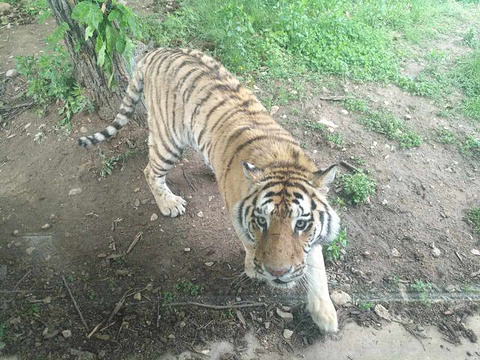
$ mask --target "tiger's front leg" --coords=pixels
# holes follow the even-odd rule
[[[313,320],[322,331],[327,332],[338,332],[338,323],[336,311],[329,294],[328,288],[328,284],[321,245],[315,245],[307,256],[307,267],[305,275],[308,283],[307,302],[307,308],[311,315]]]

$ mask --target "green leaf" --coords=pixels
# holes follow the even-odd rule
[[[120,36],[119,35],[116,39],[116,51],[121,54],[123,55],[124,49],[125,51],[126,42],[124,37]]]
[[[99,53],[101,48],[103,47],[104,43],[102,37],[98,36],[96,40],[96,43],[95,50],[97,54]]]
[[[84,1],[77,4],[72,12],[72,19],[77,20],[81,24],[86,24],[96,29],[103,19],[103,14],[100,8],[96,3],[92,3],[88,1]]]
[[[117,33],[116,29],[109,24],[107,24],[105,28],[106,41],[107,49],[108,53],[112,53],[116,47],[116,43]]]
[[[90,27],[92,26],[87,26],[87,28],[85,30],[85,40],[87,40],[91,37],[92,37],[94,32],[94,28]]]
[[[111,22],[112,22],[120,18],[121,14],[121,12],[119,10],[115,9],[113,10],[112,10],[108,16],[108,20]]]
[[[97,62],[99,66],[103,66],[105,62],[106,50],[106,44],[103,44],[98,53]]]

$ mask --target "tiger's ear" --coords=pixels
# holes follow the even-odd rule
[[[263,170],[260,169],[255,166],[254,165],[244,161],[242,162],[243,168],[243,172],[246,178],[252,182],[255,183],[259,182],[263,177],[264,175]]]
[[[313,185],[322,191],[328,192],[329,188],[329,187],[333,181],[334,181],[337,169],[337,164],[334,164],[325,169],[321,169],[313,173]]]

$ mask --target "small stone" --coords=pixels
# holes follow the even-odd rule
[[[288,340],[289,339],[291,338],[294,332],[293,331],[288,329],[284,329],[283,333],[283,337]]]
[[[183,321],[182,320],[179,324],[180,329],[181,328],[184,328],[186,325],[187,324]]]
[[[176,338],[174,334],[170,334],[169,336],[168,334],[168,338],[172,340],[176,339]]]
[[[11,78],[16,77],[18,75],[18,71],[15,69],[11,69],[6,72],[6,77]]]
[[[413,117],[409,114],[405,114],[404,118],[407,120],[411,120],[412,118]]]
[[[264,323],[265,329],[267,329],[267,331],[270,327],[271,323],[268,321]]]
[[[139,187],[134,189],[134,193],[136,193],[140,191],[140,188]]]
[[[200,210],[197,214],[198,217],[203,218],[204,216],[203,212],[201,211]]]
[[[191,248],[187,247],[185,249],[184,247],[184,252],[190,252],[191,250]]]
[[[26,249],[26,253],[29,255],[31,255],[35,249],[35,247],[30,247]]]
[[[293,314],[289,313],[291,312],[282,311],[281,309],[277,308],[276,311],[277,315],[281,318],[287,323],[293,321]]]
[[[477,249],[472,249],[471,252],[474,256],[475,255],[480,256],[480,251]]]
[[[83,133],[87,133],[88,131],[89,130],[85,127],[84,126],[80,127],[80,132]]]
[[[70,350],[70,354],[79,359],[86,360],[93,360],[97,358],[96,354],[86,351],[77,350],[72,348]]]
[[[388,200],[384,199],[382,202],[382,205],[388,205]]]
[[[214,265],[214,262],[210,262],[212,261],[208,262],[205,262],[204,265],[208,267],[210,267]]]
[[[341,109],[340,112],[340,114],[344,115],[348,115],[350,113],[345,109]]]
[[[331,299],[334,303],[335,305],[339,306],[343,306],[351,302],[351,296],[345,292],[340,290],[334,290],[331,295]]]
[[[57,217],[56,216],[55,214],[51,214],[50,216],[50,220],[53,220]]]
[[[374,311],[379,317],[384,319],[388,321],[391,321],[391,317],[388,311],[383,305],[379,304],[378,304],[374,307]]]
[[[19,231],[18,230],[14,230],[12,233],[13,236],[18,236],[19,235]]]
[[[371,255],[372,254],[368,251],[365,251],[362,255],[366,258],[370,257]]]
[[[456,291],[456,287],[454,285],[450,284],[449,286],[448,284],[445,288],[446,291],[450,293],[452,293]]]
[[[63,330],[62,332],[62,336],[65,338],[69,338],[73,335],[72,334],[71,330],[70,330],[66,329],[68,330]]]
[[[69,196],[74,196],[79,194],[83,191],[82,190],[81,188],[73,188],[75,189],[71,189],[69,192]]]
[[[2,2],[1,4],[0,2],[0,14],[7,14],[11,12],[12,8],[12,6],[10,4]]]
[[[50,304],[52,299],[52,297],[50,296],[48,296],[41,301],[45,304]]]
[[[99,258],[106,258],[107,256],[108,255],[104,253],[100,253],[96,256]]]
[[[47,230],[51,228],[51,224],[47,223],[45,224],[40,228],[43,230]]]
[[[140,301],[142,298],[142,296],[140,292],[137,292],[134,296],[133,298],[138,301]]]
[[[401,255],[399,251],[395,248],[394,247],[391,251],[392,256],[395,257],[401,257]]]
[[[275,105],[273,106],[272,106],[270,111],[270,115],[272,115],[272,116],[278,112],[279,108],[280,107]]]
[[[158,219],[158,215],[155,213],[153,213],[150,218],[150,222],[151,220],[152,222]]]
[[[431,251],[433,257],[437,258],[441,256],[441,250],[437,248],[433,248]]]
[[[140,205],[140,200],[139,199],[135,199],[134,203],[134,207],[139,207]]]

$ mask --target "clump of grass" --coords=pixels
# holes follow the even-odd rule
[[[462,155],[480,159],[480,137],[476,137],[469,135],[468,135],[461,141],[461,145],[460,150],[462,154]]]
[[[452,131],[446,128],[441,128],[443,129],[436,129],[436,140],[441,143],[446,144],[456,144],[458,141],[456,134]]]
[[[347,198],[350,203],[357,204],[361,204],[365,203],[369,200],[370,196],[374,195],[376,190],[376,184],[374,180],[369,178],[367,174],[361,173],[354,174],[346,174],[341,176],[340,178],[343,184],[343,191]]]
[[[113,170],[119,165],[123,165],[127,159],[138,154],[138,150],[128,150],[124,153],[108,158],[107,159],[99,149],[99,155],[102,159],[103,166],[99,174],[102,178],[104,178],[112,174]]]
[[[419,147],[422,143],[422,138],[417,134],[408,128],[404,121],[396,116],[396,115],[385,110],[376,110],[368,113],[361,121],[369,130],[383,134],[390,140],[397,140],[401,148],[406,148]]]
[[[364,114],[369,112],[370,110],[368,101],[364,99],[358,99],[354,98],[352,99],[346,99],[342,102],[345,109],[352,112],[357,112],[362,113]]]
[[[480,207],[476,207],[476,208],[469,209],[467,212],[467,217],[468,221],[472,224],[474,234],[480,235]]]
[[[333,262],[339,260],[345,252],[345,248],[348,246],[347,230],[346,228],[342,228],[336,238],[331,242],[328,246],[324,247],[324,253],[327,259],[328,260]]]
[[[476,121],[480,121],[480,49],[465,56],[458,64],[456,70],[456,77],[466,96],[462,106],[464,113]]]
[[[425,306],[429,306],[431,304],[433,291],[433,287],[432,283],[419,280],[417,280],[409,286],[412,291],[418,294],[419,299],[421,304]]]
[[[193,282],[187,281],[183,281],[176,284],[175,283],[174,289],[178,291],[192,296],[196,296],[202,293],[203,289],[201,286],[191,283]]]
[[[303,126],[309,130],[319,133],[323,138],[332,143],[338,145],[342,145],[344,140],[343,141],[343,137],[340,133],[336,132],[332,132],[334,133],[328,131],[325,125],[315,122],[311,121],[307,121],[303,123]]]

